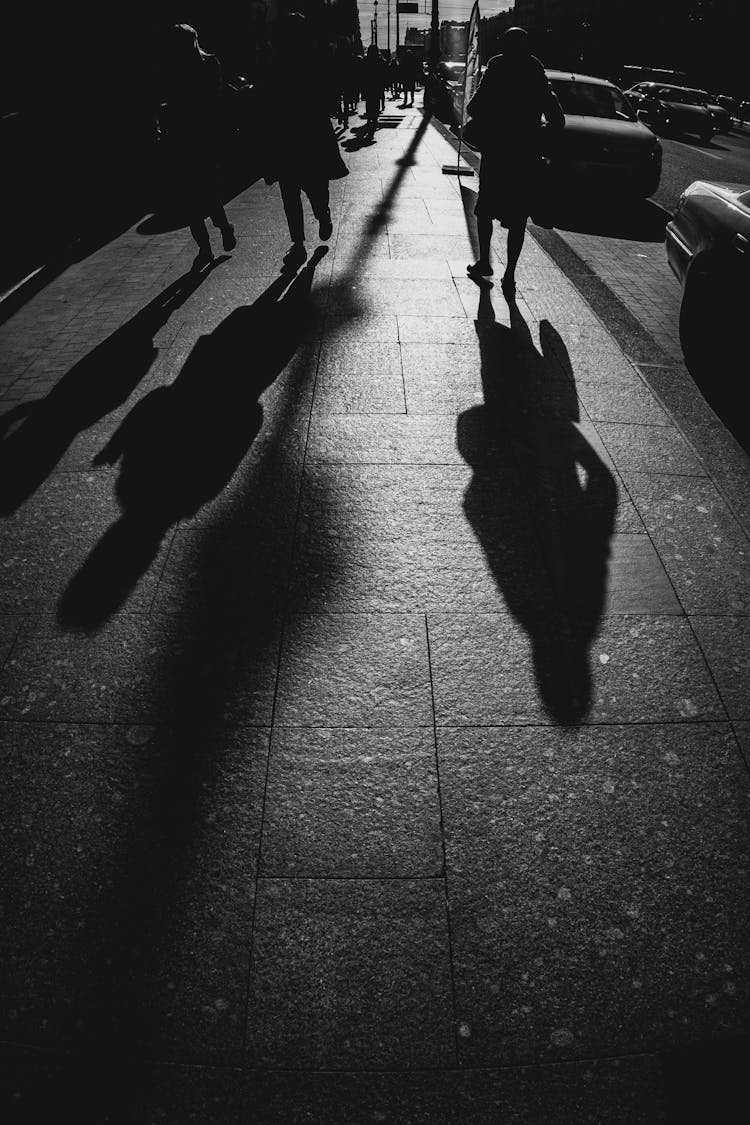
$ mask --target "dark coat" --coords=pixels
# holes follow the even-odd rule
[[[262,128],[265,180],[270,183],[280,179],[289,180],[304,186],[322,180],[328,181],[346,176],[349,170],[343,160],[331,120],[326,87],[320,82],[320,75],[312,57],[306,56],[281,63],[274,71],[275,79],[265,90]]]
[[[492,58],[476,92],[466,107],[470,116],[478,125],[482,136],[480,176],[480,188],[475,211],[476,215],[498,219],[506,226],[524,221],[536,205],[541,183],[542,163],[542,116],[554,131],[563,129],[565,119],[561,106],[547,79],[541,62],[532,55],[518,60],[499,55]]]

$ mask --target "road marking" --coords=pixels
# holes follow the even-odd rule
[[[694,152],[699,151],[703,154],[714,159],[719,160],[723,159],[723,155],[707,152],[703,149],[699,149],[697,146],[688,144],[688,143],[679,141],[675,139],[671,139],[673,143],[678,144],[689,149]]]

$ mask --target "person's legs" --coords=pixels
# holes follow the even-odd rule
[[[223,249],[226,251],[232,250],[236,245],[236,239],[233,225],[229,221],[224,208],[220,203],[214,205],[210,215],[211,220],[214,226],[221,232]]]
[[[477,215],[477,229],[479,245],[479,257],[477,262],[467,268],[469,275],[476,278],[493,274],[490,260],[490,248],[493,229],[493,223],[492,218],[482,215]]]
[[[332,223],[329,202],[329,185],[327,180],[319,180],[306,185],[305,189],[309,199],[313,212],[319,223],[319,237],[326,242],[332,233]]]
[[[292,244],[291,248],[284,257],[285,268],[294,267],[305,261],[307,254],[304,242],[304,219],[300,186],[296,181],[279,180],[279,186]]]
[[[214,257],[211,247],[208,231],[205,221],[202,216],[193,218],[189,225],[190,232],[198,247],[198,253],[194,259],[193,266],[196,269],[201,269],[208,265],[213,261]]]
[[[515,293],[515,271],[522,249],[525,237],[526,227],[526,219],[524,218],[509,225],[507,239],[507,266],[503,278],[502,285],[504,290],[511,290]]]
[[[295,182],[287,180],[279,180],[279,186],[283,205],[291,239],[293,243],[303,244],[305,239],[304,230],[304,219],[300,185]]]

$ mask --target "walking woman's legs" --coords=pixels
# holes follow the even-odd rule
[[[477,215],[477,229],[479,245],[479,257],[477,262],[467,267],[467,273],[475,280],[493,273],[490,261],[490,248],[493,229],[493,222],[491,218],[483,215]]]
[[[522,250],[526,229],[526,219],[509,226],[507,238],[507,267],[504,275],[513,281],[516,267]]]

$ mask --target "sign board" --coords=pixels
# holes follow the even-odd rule
[[[419,4],[414,0],[398,0],[397,7],[397,11],[400,13],[411,13],[418,14],[419,10]]]

